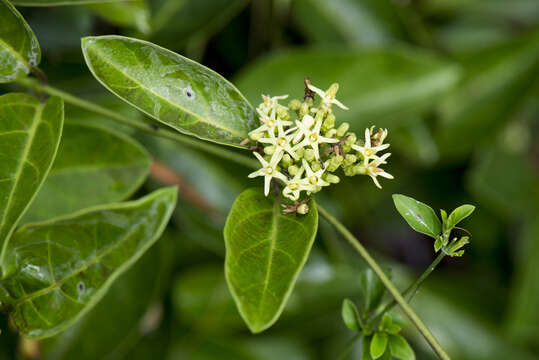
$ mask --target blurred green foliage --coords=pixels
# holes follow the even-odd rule
[[[253,104],[259,103],[259,94],[302,96],[304,76],[325,89],[333,81],[341,83],[340,100],[352,110],[337,112],[338,120],[349,121],[356,132],[372,124],[388,127],[393,156],[388,170],[396,177],[380,191],[365,179],[347,179],[317,199],[341,218],[366,246],[376,251],[402,290],[434,257],[431,240],[410,230],[393,207],[391,193],[403,193],[425,201],[435,208],[452,209],[463,202],[476,204],[474,216],[464,222],[474,235],[463,258],[445,259],[411,303],[454,359],[535,359],[539,354],[539,266],[539,144],[533,140],[539,132],[539,5],[536,0],[226,0],[137,0],[120,5],[104,4],[50,7],[18,7],[39,40],[43,53],[41,67],[53,85],[140,120],[145,119],[99,86],[86,67],[80,49],[80,36],[118,34],[146,39],[198,61],[231,79]],[[105,126],[135,136],[156,160],[175,170],[180,188],[180,203],[165,236],[128,273],[121,277],[99,305],[68,331],[41,344],[39,351],[42,359],[335,359],[353,335],[340,319],[342,300],[347,297],[359,304],[362,298],[360,271],[364,265],[323,221],[310,258],[278,323],[261,335],[252,336],[242,322],[227,290],[223,272],[224,245],[222,235],[223,220],[235,197],[253,181],[246,178],[249,170],[158,138],[132,132],[95,115],[66,104],[66,122]],[[36,356],[35,348],[1,323],[0,354],[1,360]],[[434,356],[412,326],[405,325],[403,332],[411,342],[418,359],[430,359]],[[362,350],[359,342],[347,358],[360,359]],[[157,179],[146,182],[144,192],[157,187]],[[3,86],[1,92],[16,90],[17,86]],[[406,324],[397,309],[391,314]]]

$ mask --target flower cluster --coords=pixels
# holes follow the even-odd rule
[[[373,127],[365,129],[365,139],[358,139],[355,133],[349,131],[349,124],[343,123],[336,127],[336,118],[332,110],[332,104],[344,110],[349,109],[335,98],[339,84],[332,84],[327,91],[319,89],[306,80],[306,94],[304,102],[295,99],[290,101],[286,107],[278,102],[287,99],[288,95],[269,97],[262,94],[263,102],[256,108],[262,125],[249,133],[250,139],[257,142],[254,154],[263,167],[248,176],[252,178],[260,176],[264,177],[264,194],[268,195],[272,179],[277,179],[284,187],[281,193],[289,199],[297,202],[303,192],[310,195],[333,183],[338,183],[341,179],[332,173],[342,168],[346,176],[367,175],[371,177],[377,187],[381,188],[377,178],[379,176],[390,179],[394,178],[379,167],[387,163],[390,152],[379,156],[378,153],[388,148],[390,144],[384,144],[388,130],[377,130]],[[317,94],[321,99],[316,107],[314,98]]]

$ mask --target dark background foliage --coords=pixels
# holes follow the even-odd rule
[[[454,359],[534,359],[539,353],[539,260],[539,148],[534,139],[539,129],[539,4],[534,0],[154,0],[112,5],[19,8],[38,37],[43,51],[42,67],[51,84],[141,121],[144,117],[106,91],[90,74],[80,52],[80,37],[89,35],[120,34],[146,39],[205,64],[229,79],[256,105],[260,93],[302,95],[302,78],[309,76],[315,85],[326,88],[334,81],[341,83],[340,98],[351,110],[337,113],[338,119],[348,121],[357,132],[372,124],[388,127],[393,156],[387,169],[396,179],[384,182],[381,192],[367,178],[355,177],[321,193],[318,200],[328,206],[382,260],[401,289],[434,259],[432,240],[409,229],[392,205],[391,193],[403,193],[441,209],[451,210],[462,203],[476,204],[477,210],[465,225],[474,234],[463,258],[446,259],[411,303]],[[357,274],[365,265],[322,219],[314,249],[291,299],[278,323],[261,335],[251,335],[237,313],[224,281],[222,228],[227,211],[238,192],[254,183],[246,177],[250,170],[164,140],[139,133],[68,105],[65,119],[111,127],[133,135],[149,150],[157,164],[141,193],[157,187],[164,181],[180,185],[180,201],[172,222],[162,239],[127,273],[120,278],[100,304],[69,331],[40,344],[21,340],[8,328],[0,337],[0,359],[40,356],[49,359],[335,359],[352,336],[339,317],[342,298],[359,299]],[[404,327],[419,359],[430,359],[434,356],[413,327]],[[349,358],[360,358],[359,350]]]

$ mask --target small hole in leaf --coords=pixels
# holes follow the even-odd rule
[[[77,286],[79,291],[80,292],[84,291],[85,287],[84,283],[83,282],[79,282]]]
[[[190,86],[187,86],[187,88],[185,88],[185,95],[186,95],[188,99],[193,99],[195,95],[194,92]]]

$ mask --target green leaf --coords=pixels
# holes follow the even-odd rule
[[[15,0],[12,2],[16,5],[25,6],[55,6],[74,5],[78,5],[100,3],[125,2],[130,1],[129,0]]]
[[[6,304],[11,310],[12,321],[23,336],[34,338],[43,338],[52,336],[68,328],[93,307],[106,293],[116,278],[126,270],[159,238],[167,223],[175,206],[177,194],[177,187],[161,189],[137,201],[102,206],[87,210],[62,218],[24,226],[15,233],[8,249],[5,266],[6,270],[1,284],[9,293],[10,297]]]
[[[342,310],[341,311],[343,320],[347,327],[352,330],[357,332],[361,331],[361,323],[360,316],[358,310],[356,306],[352,301],[348,299],[344,299],[342,306]]]
[[[309,202],[310,212],[306,215],[282,215],[280,202],[264,196],[261,188],[250,188],[240,194],[234,203],[228,216],[224,231],[226,252],[225,273],[229,288],[233,296],[239,311],[251,331],[257,333],[269,328],[280,315],[291,293],[297,278],[307,259],[316,234],[318,223],[318,213],[314,199]]]
[[[148,34],[151,32],[150,19],[150,12],[147,2],[143,0],[136,0],[132,1],[122,1],[91,4],[85,6],[101,17],[112,24],[124,27],[130,27],[135,28],[143,34]]]
[[[454,227],[463,220],[472,214],[475,209],[475,206],[474,206],[466,204],[461,206],[457,208],[449,215],[446,228],[448,229],[452,229]]]
[[[410,226],[416,231],[432,237],[436,240],[441,232],[441,225],[440,221],[431,207],[408,196],[398,194],[394,194],[393,197],[394,203],[397,210]]]
[[[368,336],[362,336],[362,353],[361,360],[372,360],[372,359],[370,352],[370,344],[372,337]]]
[[[132,195],[145,179],[148,173],[151,160],[146,150],[130,138],[98,127],[79,124],[66,123],[56,159],[50,172],[43,186],[22,221],[24,223],[46,220],[57,216],[64,215],[92,206],[121,201]]]
[[[405,338],[399,335],[390,335],[389,340],[389,345],[391,352],[392,356],[398,359],[403,360],[415,360],[415,355],[413,350],[405,339]]]
[[[181,132],[214,142],[236,146],[248,136],[248,132],[256,126],[254,109],[238,90],[229,82],[213,71],[187,58],[148,42],[136,39],[118,36],[103,36],[82,38],[82,48],[86,62],[96,79],[117,96],[159,121]]]
[[[3,266],[7,244],[16,225],[32,201],[47,176],[56,155],[61,136],[64,117],[64,106],[61,98],[53,97],[43,104],[36,99],[26,94],[11,93],[0,97],[0,200],[0,245],[2,249],[0,256],[0,266]]]
[[[363,132],[365,127],[373,125],[394,129],[406,125],[406,120],[433,107],[440,97],[455,85],[460,76],[459,68],[427,52],[403,48],[388,50],[382,49],[354,50],[332,47],[330,52],[326,49],[301,49],[281,51],[256,62],[240,74],[236,81],[238,87],[254,105],[260,103],[260,93],[274,95],[289,94],[293,98],[302,98],[304,89],[303,82],[305,77],[309,77],[315,86],[325,89],[335,82],[341,84],[336,98],[351,109],[347,111],[336,109],[336,115],[339,120],[349,122],[355,130]]]
[[[33,32],[20,13],[6,0],[0,0],[0,40],[0,83],[12,82],[28,74],[34,66],[39,64],[41,57],[41,53],[38,41]]]
[[[383,284],[375,274],[370,268],[369,268],[362,271],[359,275],[359,289],[361,294],[360,298],[362,314],[366,315],[376,308],[380,303],[382,299],[385,292],[385,288]]]
[[[376,332],[373,337],[370,346],[370,352],[371,356],[374,360],[379,358],[385,353],[388,342],[388,338],[387,334],[379,332]]]
[[[118,359],[118,354],[123,354],[135,345],[136,341],[151,330],[151,319],[158,319],[159,307],[164,286],[170,271],[173,254],[171,247],[173,238],[168,238],[166,231],[161,240],[149,249],[135,264],[113,283],[110,289],[99,303],[75,324],[61,334],[40,343],[40,353],[42,360],[71,360]]]

